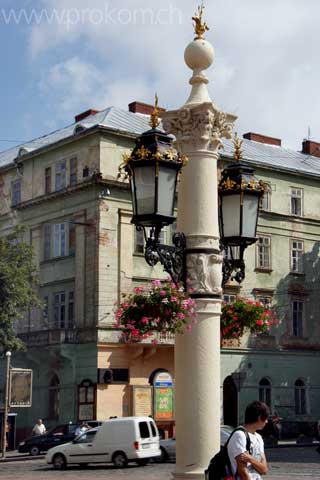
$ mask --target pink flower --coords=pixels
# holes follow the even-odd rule
[[[135,287],[134,289],[134,293],[136,294],[140,294],[144,292],[144,287],[140,286],[139,287]]]
[[[263,325],[263,320],[259,319],[257,320],[256,321],[256,325],[261,326]]]
[[[152,342],[150,343],[154,344],[158,344],[158,340],[156,339],[154,339],[150,341]]]
[[[177,302],[178,300],[179,299],[175,296],[172,296],[171,299],[172,302]]]
[[[165,297],[166,295],[166,291],[162,290],[160,290],[159,293],[160,296]]]
[[[192,328],[192,325],[187,325],[186,328],[187,331],[190,332],[191,332]]]
[[[180,319],[185,319],[185,315],[183,313],[179,312],[178,314],[177,312],[177,317]]]
[[[157,279],[158,280],[154,280],[151,282],[154,287],[161,287],[162,285],[161,281]]]
[[[149,322],[149,321],[148,317],[145,317],[145,316],[141,318],[141,323],[144,324],[148,324]]]

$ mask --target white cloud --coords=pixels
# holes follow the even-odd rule
[[[193,36],[190,16],[194,13],[196,2],[189,0],[137,0],[133,2],[128,0],[108,1],[91,0],[89,11],[87,0],[43,0],[41,6],[51,12],[56,9],[61,15],[64,10],[64,21],[51,25],[44,22],[31,28],[29,51],[35,64],[45,56],[48,67],[43,73],[41,86],[48,99],[61,112],[61,104],[65,114],[73,115],[81,109],[96,106],[103,108],[113,104],[123,107],[132,100],[152,101],[154,92],[158,91],[162,105],[173,109],[179,106],[188,98],[190,73],[183,63],[183,50]],[[320,3],[316,0],[267,0],[217,0],[207,5],[205,16],[210,28],[207,37],[214,45],[216,52],[215,64],[208,72],[210,94],[215,103],[225,109],[238,115],[238,132],[255,131],[283,138],[285,144],[297,149],[309,126],[316,139],[320,140],[318,114],[320,103],[318,92],[320,67],[318,60],[318,49],[320,34],[317,23],[320,12]],[[61,60],[54,59],[54,52],[64,46],[66,52]],[[105,15],[100,22],[101,12]]]

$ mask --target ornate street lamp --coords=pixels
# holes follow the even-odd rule
[[[245,277],[245,266],[243,258],[244,250],[250,245],[256,242],[256,233],[259,209],[260,202],[265,190],[265,184],[254,176],[254,170],[241,162],[242,154],[241,149],[242,143],[235,134],[234,143],[235,151],[234,156],[235,162],[223,170],[218,189],[219,201],[219,215],[220,237],[221,245],[225,252],[225,256],[223,264],[223,286],[231,278],[236,280],[240,284]]]
[[[151,116],[150,124],[152,128],[137,138],[136,145],[130,156],[125,156],[124,161],[121,165],[119,175],[124,174],[130,181],[133,210],[133,216],[131,222],[136,225],[137,230],[143,230],[146,242],[145,257],[148,264],[153,266],[160,261],[164,268],[175,282],[182,281],[185,273],[184,262],[185,238],[184,233],[175,233],[172,238],[173,245],[165,245],[160,243],[159,237],[162,227],[172,224],[175,220],[174,209],[177,180],[183,166],[186,162],[186,157],[180,155],[173,146],[173,138],[163,131],[157,128],[160,123],[159,116],[158,98],[156,94],[154,111]]]

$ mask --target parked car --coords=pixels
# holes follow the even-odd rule
[[[76,438],[71,442],[54,447],[48,451],[46,458],[48,464],[52,464],[55,469],[62,469],[70,464],[107,463],[111,462],[117,467],[125,467],[129,461],[133,461],[140,465],[146,465],[150,459],[160,456],[159,433],[157,427],[152,418],[148,417],[125,417],[123,418],[114,418],[102,423],[100,427],[88,430]]]
[[[160,439],[160,446],[161,454],[155,461],[158,463],[162,463],[168,461],[175,461],[176,455],[176,438],[170,438],[168,439]],[[220,437],[221,445],[225,444],[234,428],[230,426],[222,425],[220,432]]]
[[[80,424],[78,423],[74,424],[71,423],[67,424],[62,424],[54,427],[44,434],[40,435],[32,436],[27,438],[23,441],[19,443],[18,449],[19,453],[30,453],[30,455],[34,456],[46,451],[53,447],[73,440],[76,435],[76,431]],[[95,421],[87,421],[88,425],[91,427],[95,427],[101,424],[103,422]]]

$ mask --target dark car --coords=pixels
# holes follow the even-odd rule
[[[19,444],[18,449],[19,453],[29,453],[34,456],[46,451],[55,446],[72,441],[76,435],[76,431],[80,424],[78,423],[74,424],[70,423],[56,426],[51,429],[46,433],[42,435],[38,435],[29,437]],[[102,423],[98,421],[90,421],[86,423],[88,423],[90,427],[94,427],[98,426]]]

